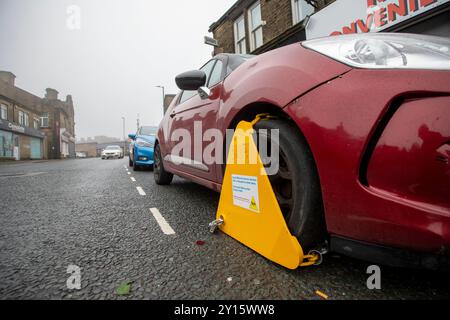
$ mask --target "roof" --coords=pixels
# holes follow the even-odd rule
[[[219,25],[224,21],[228,19],[234,19],[238,17],[236,15],[236,17],[232,14],[238,9],[248,6],[256,0],[239,0],[234,3],[232,7],[227,10],[225,14],[221,17],[209,27],[209,32],[211,32]],[[242,13],[240,9],[239,11],[239,15]]]

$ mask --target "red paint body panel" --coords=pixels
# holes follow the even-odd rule
[[[368,171],[368,184],[372,187],[388,192],[395,196],[421,204],[427,207],[433,206],[436,211],[446,212],[450,206],[450,165],[449,161],[450,137],[450,97],[433,97],[429,98],[416,99],[403,103],[390,120],[379,141],[370,160]]]
[[[450,72],[439,71],[397,70],[354,70],[341,77],[312,91],[288,106],[285,110],[295,121],[306,137],[314,155],[319,170],[326,214],[327,227],[330,233],[362,241],[397,247],[436,252],[450,249],[450,210],[448,206],[437,211],[432,199],[424,199],[419,203],[405,199],[406,190],[399,191],[402,196],[391,194],[370,186],[364,186],[359,180],[359,172],[364,154],[377,127],[396,97],[412,95],[417,93],[431,95],[445,93],[450,95]],[[423,115],[421,112],[411,117],[418,126]],[[377,157],[395,157],[395,155],[380,154],[378,150],[373,154]],[[428,193],[432,194],[438,191],[438,187],[429,185]],[[449,108],[445,108],[445,117],[448,117]],[[402,128],[411,124],[402,122]],[[394,175],[385,179],[395,179]],[[375,180],[379,186],[381,180]],[[393,167],[399,167],[394,162]],[[387,181],[382,183],[391,184]]]
[[[430,252],[447,252],[450,248],[450,207],[448,194],[449,178],[449,168],[445,161],[450,155],[450,149],[448,145],[450,122],[450,71],[404,70],[372,70],[354,69],[307,49],[297,44],[272,51],[246,62],[215,88],[214,103],[205,104],[200,102],[191,108],[172,103],[160,127],[158,138],[163,155],[171,153],[169,139],[173,125],[169,115],[179,107],[184,108],[178,127],[192,128],[193,121],[203,121],[209,128],[217,128],[224,132],[235,119],[239,112],[250,105],[263,102],[277,107],[294,121],[305,136],[312,150],[320,176],[328,232],[332,234],[366,242]],[[218,191],[221,187],[221,164],[208,174],[199,174],[198,170],[164,163],[171,172]],[[400,97],[407,98],[395,113],[389,115],[392,105]],[[386,116],[391,116],[383,131],[376,135]]]

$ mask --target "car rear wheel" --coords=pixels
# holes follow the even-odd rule
[[[280,120],[263,120],[255,125],[255,129],[259,134],[260,138],[267,139],[269,155],[272,148],[271,143],[277,143],[270,140],[270,132],[275,129],[279,129],[279,168],[277,173],[269,177],[274,192],[277,198],[281,210],[289,228],[292,234],[296,236],[303,248],[310,249],[322,244],[325,240],[327,235],[323,209],[320,184],[318,174],[312,154],[306,141],[302,134],[290,123]]]
[[[160,147],[158,144],[155,146],[154,153],[154,163],[153,167],[154,175],[155,182],[159,185],[167,185],[171,183],[173,178],[173,174],[169,172],[167,172],[164,168],[162,157],[160,149]]]
[[[131,160],[131,156],[129,159],[129,167],[133,167],[133,161]]]

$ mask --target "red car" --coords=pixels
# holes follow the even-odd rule
[[[228,129],[233,129],[242,120],[250,120],[265,112],[274,117],[258,123],[256,129],[279,129],[280,169],[270,180],[290,230],[304,247],[311,248],[327,243],[332,251],[389,265],[448,269],[450,241],[450,39],[444,38],[404,34],[387,34],[379,33],[329,37],[287,46],[255,57],[229,54],[217,55],[198,71],[187,72],[177,77],[176,81],[181,90],[169,108],[160,126],[155,147],[154,177],[158,184],[169,184],[175,174],[220,192],[225,167],[223,163],[205,163],[193,154],[181,156],[174,153],[179,138],[173,134],[186,129],[193,137],[198,123],[205,129],[217,129],[224,133]],[[211,142],[202,140],[203,147]]]

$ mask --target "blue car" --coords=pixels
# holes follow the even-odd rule
[[[144,167],[153,168],[154,160],[154,154],[155,136],[158,128],[147,126],[143,126],[139,128],[136,134],[130,134],[128,135],[132,142],[130,146],[129,161],[129,165],[135,171],[139,170]]]

